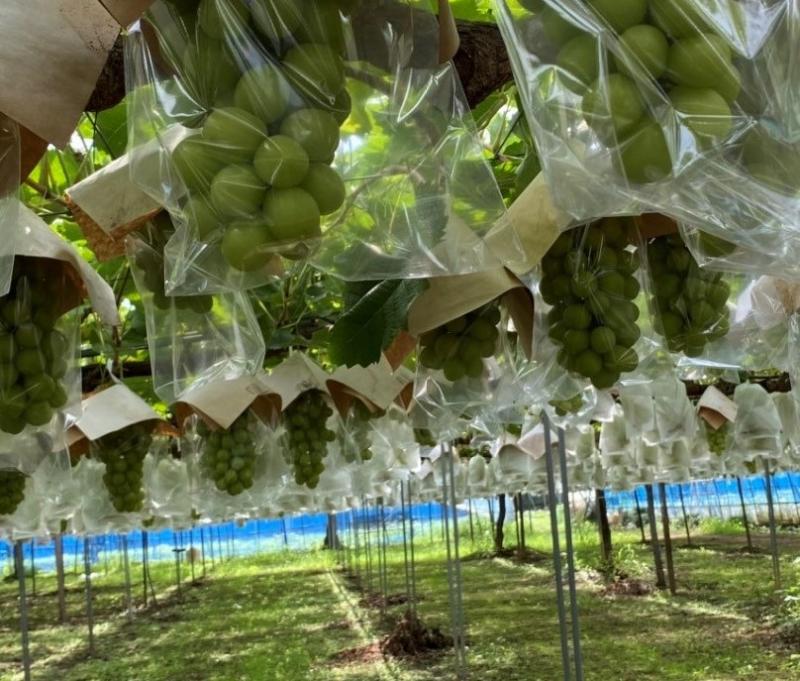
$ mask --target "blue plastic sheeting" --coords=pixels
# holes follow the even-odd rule
[[[235,522],[203,527],[202,535],[199,527],[181,531],[163,530],[147,532],[148,558],[153,561],[174,559],[174,549],[199,548],[205,546],[205,559],[210,563],[212,556],[226,555],[233,550],[238,557],[271,551],[319,548],[324,540],[327,527],[327,515],[320,514],[268,520],[251,520],[241,525]],[[91,565],[103,567],[106,561],[118,561],[122,550],[122,534],[89,537]],[[353,514],[354,525],[350,527],[351,515],[348,511],[337,516],[338,531],[343,540],[351,530],[363,532],[365,524],[374,534],[380,525],[380,510],[372,506],[367,509],[360,509]],[[55,572],[55,549],[52,540],[25,543],[24,554],[27,569],[34,563],[37,571]],[[442,505],[432,503],[414,506],[412,511],[417,531],[427,530],[442,518]],[[83,537],[65,536],[63,540],[65,566],[69,569],[81,569],[83,557]],[[401,509],[385,507],[384,512],[388,543],[402,542],[402,531],[399,525],[402,521]],[[143,532],[138,531],[128,534],[129,557],[132,561],[141,562],[143,553]],[[13,561],[12,545],[7,542],[0,542],[0,570],[12,571]],[[31,561],[31,550],[35,555]]]

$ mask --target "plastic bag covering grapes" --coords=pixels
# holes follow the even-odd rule
[[[148,514],[164,518],[178,520],[188,518],[192,511],[192,502],[189,472],[186,462],[173,456],[171,443],[163,439],[157,441],[145,460],[143,473],[144,485],[147,497],[146,506]]]
[[[49,448],[54,438],[80,415],[79,310],[65,301],[76,287],[73,271],[58,260],[17,256],[15,260],[10,291],[0,298],[0,452],[14,452],[18,455],[33,454],[42,447],[43,438]]]
[[[734,398],[738,408],[737,418],[734,424],[734,438],[733,447],[741,453],[743,461],[769,460],[779,458],[783,449],[781,435],[781,420],[777,409],[769,394],[763,387],[757,384],[741,384],[735,389]]]
[[[16,237],[18,230],[17,218],[18,194],[20,179],[20,141],[19,128],[13,120],[0,113],[0,234],[2,238],[0,242],[0,294],[7,294],[11,281]]]
[[[106,465],[100,461],[87,457],[82,457],[74,470],[74,474],[82,492],[81,506],[75,518],[76,528],[88,535],[95,535],[116,532],[130,531],[140,526],[142,517],[136,513],[126,513],[118,511],[114,505],[113,498],[104,479],[107,473]]]
[[[797,97],[795,66],[798,57],[791,41],[799,31],[796,4],[791,0],[740,2],[733,0],[589,0],[496,0],[498,19],[511,54],[515,74],[534,135],[558,204],[581,222],[605,215],[634,214],[654,209],[688,221],[724,241],[742,245],[773,258],[773,267],[797,272],[799,238],[797,220],[797,111],[790,106]]]
[[[432,12],[383,0],[365,0],[361,3],[270,0],[207,0],[187,6],[160,0],[128,37],[126,62],[132,89],[131,142],[141,150],[154,136],[164,140],[160,170],[154,181],[148,168],[142,186],[182,224],[166,251],[168,289],[181,293],[259,286],[264,280],[263,267],[275,253],[294,259],[306,257],[319,246],[315,264],[344,278],[360,280],[426,276],[476,271],[499,265],[480,238],[505,215],[501,195],[483,155],[453,64],[438,66],[436,52],[437,19]],[[175,127],[186,132],[175,144]]]
[[[264,339],[250,303],[245,293],[237,292],[187,297],[169,297],[164,294],[163,275],[163,261],[158,252],[139,239],[128,238],[128,255],[134,279],[144,307],[155,394],[168,403],[172,403],[193,387],[220,379],[227,380],[256,373],[262,367],[265,351]]]
[[[654,343],[649,337],[650,325],[646,288],[642,286],[640,247],[632,221],[620,218],[606,218],[596,223],[571,230],[561,235],[542,260],[538,287],[537,310],[540,317],[535,348],[539,384],[546,385],[551,398],[563,412],[580,412],[582,405],[581,394],[589,381],[598,390],[609,390],[622,380],[633,380],[641,358],[653,353]]]

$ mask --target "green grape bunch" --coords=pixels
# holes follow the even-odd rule
[[[9,294],[0,298],[0,431],[14,435],[21,433],[27,426],[42,427],[50,423],[56,411],[66,405],[68,397],[64,382],[70,363],[71,342],[56,326],[61,315],[57,302],[63,299],[62,281],[50,271],[44,261],[25,258],[16,258]]]
[[[200,470],[206,478],[213,481],[217,490],[236,497],[253,487],[257,455],[255,425],[255,418],[249,412],[245,412],[227,429],[211,430],[202,420],[198,427],[198,433],[203,440],[202,450],[200,458]]]
[[[678,234],[651,239],[647,246],[647,256],[651,286],[653,294],[651,304],[656,313],[654,323],[655,330],[666,339],[668,349],[673,352],[682,352],[689,357],[697,357],[703,354],[708,344],[726,336],[730,329],[730,315],[727,304],[731,291],[721,272],[714,272],[700,268]]]
[[[727,423],[718,429],[712,428],[709,424],[705,424],[705,433],[709,449],[712,453],[719,457],[725,454],[728,448],[729,436],[729,426]]]
[[[735,103],[741,92],[741,74],[734,63],[735,54],[728,41],[710,26],[696,0],[586,0],[587,9],[614,32],[616,48],[612,54],[604,54],[604,47],[598,37],[584,32],[552,8],[531,0],[522,4],[538,13],[544,35],[558,53],[555,60],[565,87],[581,97],[583,117],[600,139],[610,146],[618,146],[621,169],[630,182],[641,184],[657,181],[671,174],[673,163],[663,130],[648,109],[644,93],[647,83],[656,83],[670,102],[680,125],[688,129],[695,137],[699,146],[704,148],[729,136],[733,128]],[[738,18],[731,16],[726,23],[737,26]]]
[[[226,264],[237,271],[257,271],[277,252],[288,258],[303,258],[321,234],[322,217],[337,212],[345,202],[346,188],[341,176],[332,166],[340,141],[340,127],[349,116],[352,105],[346,86],[344,55],[346,44],[342,12],[350,11],[352,3],[323,2],[303,3],[290,0],[203,0],[198,3],[172,2],[170,12],[153,10],[150,14],[164,54],[176,72],[175,90],[185,93],[191,113],[172,111],[188,126],[200,130],[180,142],[171,154],[172,165],[189,194],[181,208],[199,242],[219,244]]]
[[[371,448],[371,436],[372,430],[371,421],[383,415],[381,411],[373,412],[360,400],[354,399],[347,418],[344,424],[346,445],[343,449],[343,456],[348,463],[363,462],[369,461],[374,457]]]
[[[496,301],[477,310],[455,319],[437,328],[422,335],[420,340],[421,350],[419,357],[420,364],[428,369],[442,370],[447,381],[456,382],[466,378],[480,378],[484,373],[484,358],[492,357],[496,351],[500,333],[498,328],[501,318],[499,303]]]
[[[284,423],[287,430],[285,456],[288,464],[293,468],[296,485],[306,485],[310,489],[315,489],[325,468],[323,461],[327,453],[328,444],[336,440],[336,433],[327,427],[327,421],[334,414],[325,394],[318,390],[311,390],[304,393],[291,403],[284,412]]]
[[[24,499],[24,491],[27,478],[22,472],[14,470],[0,470],[0,516],[9,516],[14,514]]]
[[[143,510],[145,498],[143,479],[144,462],[153,442],[152,423],[143,422],[108,434],[91,443],[92,457],[106,465],[103,481],[110,495],[112,503],[118,513],[138,513]]]
[[[635,302],[640,292],[640,285],[636,275],[640,265],[637,250],[632,246],[626,221],[618,218],[608,218],[589,226],[575,229],[561,235],[543,258],[541,266],[542,277],[539,286],[541,298],[553,308],[547,314],[548,336],[559,348],[557,360],[565,369],[589,379],[597,389],[612,388],[623,373],[634,371],[640,362],[634,347],[641,335],[637,322],[641,312]]]

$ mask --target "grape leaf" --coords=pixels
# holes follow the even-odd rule
[[[330,338],[330,358],[333,364],[351,366],[357,365],[366,366],[379,361],[382,351],[389,347],[397,333],[406,326],[408,310],[413,299],[422,291],[424,285],[421,281],[397,280],[386,280],[375,285],[353,306],[338,319],[333,328]]]

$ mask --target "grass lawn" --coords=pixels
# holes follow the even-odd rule
[[[374,644],[403,612],[406,605],[388,606],[385,615],[363,601],[329,553],[267,554],[220,564],[196,587],[185,587],[180,601],[174,587],[174,565],[153,564],[159,606],[138,611],[131,625],[125,619],[121,572],[112,566],[106,574],[100,565],[94,579],[97,653],[87,656],[83,587],[78,575],[68,575],[68,624],[58,627],[53,577],[37,575],[38,595],[30,600],[33,679],[60,681],[305,681],[313,679],[336,681],[440,681],[454,678],[452,653],[435,653],[411,660],[385,660]],[[783,598],[772,593],[770,556],[742,552],[743,534],[697,531],[692,549],[679,539],[675,557],[679,594],[673,598],[658,592],[632,597],[608,591],[596,572],[597,542],[593,525],[576,527],[580,610],[587,681],[638,681],[642,679],[725,681],[800,680],[800,656],[782,644],[771,622]],[[544,555],[527,562],[489,556],[488,527],[477,527],[474,543],[462,524],[462,573],[470,678],[485,681],[556,681],[561,678],[559,643],[551,562]],[[416,556],[418,608],[424,623],[450,631],[446,553],[437,528],[419,528]],[[0,681],[20,680],[16,585],[0,584]],[[614,531],[617,566],[638,583],[652,584],[651,555],[636,531]],[[388,594],[406,593],[403,547],[389,547],[387,565]],[[797,588],[800,569],[792,560],[800,550],[800,538],[790,533],[781,536],[785,585]],[[529,548],[543,552],[550,550],[545,517],[536,515],[526,537]],[[373,551],[373,587],[378,589],[377,551]],[[364,554],[360,560],[362,583],[367,583]],[[758,533],[755,543],[765,548],[767,536]],[[134,594],[141,605],[141,585]]]

